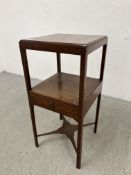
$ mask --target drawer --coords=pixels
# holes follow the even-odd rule
[[[78,117],[78,106],[66,103],[62,101],[59,101],[55,99],[48,97],[42,96],[38,94],[37,95],[34,93],[30,92],[30,100],[32,105],[36,105],[50,110],[55,112],[60,113],[62,114],[70,117],[77,121]]]

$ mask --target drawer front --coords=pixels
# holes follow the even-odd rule
[[[46,97],[44,97],[38,94],[30,93],[30,100],[32,105],[36,105],[50,110],[56,112],[60,113],[64,115],[66,115],[72,118],[77,121],[78,121],[78,106],[77,106],[63,102],[57,100],[52,98]]]

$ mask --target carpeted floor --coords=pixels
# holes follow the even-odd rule
[[[65,136],[59,135],[54,135],[42,137],[39,139],[40,147],[36,148],[34,145],[32,130],[29,112],[28,104],[23,77],[4,72],[0,74],[0,175],[131,175],[131,103],[129,102],[103,96],[102,100],[98,130],[96,136],[93,132],[93,126],[91,126],[84,128],[83,145],[82,168],[79,170],[75,168],[76,155],[71,143]],[[47,110],[36,107],[35,109],[36,113],[37,125],[39,133],[52,130],[60,126],[63,122],[59,120],[58,114]],[[85,122],[89,122],[94,120],[95,112],[95,103],[85,118]],[[37,80],[33,80],[33,84],[39,81]]]

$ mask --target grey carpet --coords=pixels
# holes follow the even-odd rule
[[[76,169],[75,166],[76,157],[75,152],[69,140],[65,136],[59,135],[54,135],[42,137],[39,139],[40,147],[36,148],[34,145],[32,130],[29,112],[28,104],[23,77],[7,73],[1,73],[0,76],[0,175],[72,175],[131,175],[131,103],[129,102],[103,96],[102,101],[98,131],[96,135],[93,132],[93,126],[91,126],[84,128],[83,145],[82,167],[81,170]],[[37,125],[39,133],[52,130],[61,125],[62,121],[59,120],[58,114],[47,110],[36,107],[35,109],[36,113]],[[94,120],[95,112],[95,103],[85,118],[85,122],[89,122]],[[34,84],[39,80],[33,80]]]

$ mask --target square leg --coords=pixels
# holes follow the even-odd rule
[[[94,129],[94,133],[98,132],[97,131],[98,122],[99,116],[100,107],[101,99],[101,94],[100,94],[97,99],[97,104],[96,113],[95,124]]]
[[[82,151],[82,147],[83,133],[83,120],[79,122],[78,125],[78,130],[77,143],[77,155],[76,168],[80,169],[81,167],[81,161]]]
[[[33,131],[35,143],[36,148],[37,147],[39,147],[37,135],[36,123],[35,120],[34,107],[33,105],[30,105],[30,111],[32,124]]]

